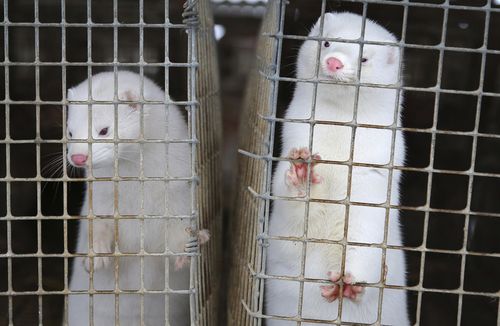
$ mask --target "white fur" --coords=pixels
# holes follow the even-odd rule
[[[113,181],[95,181],[86,187],[92,187],[92,206],[89,202],[89,190],[85,195],[81,215],[85,218],[91,209],[96,218],[93,224],[93,252],[98,253],[131,253],[136,254],[140,253],[141,223],[135,216],[141,214],[141,198],[144,198],[144,214],[161,216],[190,215],[190,189],[187,181],[172,182],[154,181],[145,181],[142,195],[140,181],[117,181],[118,194],[113,191]],[[123,139],[140,139],[140,117],[143,112],[144,119],[144,140],[175,140],[188,138],[187,126],[177,106],[120,104],[118,108],[118,138]],[[145,177],[189,177],[191,169],[189,144],[143,143],[143,169]],[[141,290],[141,260],[138,256],[118,258],[119,276],[115,281],[115,258],[94,258],[93,286],[95,290],[113,290],[117,289],[124,290]],[[161,253],[167,250],[177,253],[182,252],[188,239],[185,229],[188,225],[187,221],[156,219],[148,219],[143,224],[144,241],[143,246],[145,253]],[[139,325],[141,316],[141,294],[95,294],[93,298],[93,315],[94,325],[115,325],[115,300],[118,300],[120,325]],[[144,294],[143,318],[146,325],[162,325],[165,321],[165,299],[169,300],[169,320],[172,325],[189,325],[189,304],[187,295]],[[144,257],[143,264],[143,290],[165,290],[165,283],[174,290],[188,289],[189,268],[174,271],[174,257],[169,258],[169,274],[165,270],[165,256]],[[87,167],[87,177],[114,177],[114,143],[91,143],[91,154],[87,143],[68,143],[68,162],[73,154],[90,154],[92,158],[92,168]],[[71,104],[71,101],[88,101],[89,81],[87,80],[68,91],[69,108],[67,122],[68,138],[88,140],[88,104]],[[97,139],[114,139],[114,104],[93,104],[91,108],[92,116],[92,138]],[[123,177],[140,177],[140,144],[118,143],[118,176]],[[140,76],[132,72],[122,71],[117,74],[118,81],[117,94],[119,100],[142,101]],[[89,325],[89,294],[76,295],[69,295],[68,321],[70,326]],[[113,72],[105,72],[92,76],[91,99],[99,101],[113,101],[115,92]],[[91,290],[88,259],[74,258],[70,290],[87,292]],[[148,79],[144,78],[143,101],[165,101],[165,92]],[[89,222],[85,219],[81,219],[76,253],[85,254],[89,253]],[[131,219],[113,220],[114,204],[116,200],[117,212],[121,217],[132,217]],[[106,136],[100,136],[99,131],[106,127],[110,130]],[[118,248],[115,248],[115,221],[118,232]],[[169,275],[169,281],[165,281],[165,275]]]
[[[297,201],[276,200],[270,219],[269,233],[274,236],[291,236],[333,240],[343,239],[346,207],[340,204],[311,203],[309,207],[308,232],[304,235],[305,204]],[[352,82],[356,80],[360,44],[352,43],[330,42],[329,48],[322,43],[318,76],[322,79]],[[355,92],[355,86],[325,84],[318,85],[314,119],[326,121],[348,122],[353,119]],[[361,65],[361,83],[394,84],[398,83],[399,51],[396,47],[376,45],[364,45],[363,56],[369,60]],[[396,90],[390,89],[360,87],[357,117],[357,123],[387,126],[393,123],[396,106]],[[348,241],[380,244],[384,239],[385,208],[353,205],[349,207]],[[388,182],[388,169],[354,166],[352,170],[351,202],[374,203],[381,204],[386,202]],[[391,152],[392,130],[358,128],[355,132],[354,157],[355,163],[388,164]],[[352,128],[346,126],[318,125],[314,127],[312,153],[318,153],[324,160],[347,161],[350,153]],[[351,273],[356,282],[378,283],[381,279],[382,249],[347,245],[345,273]],[[267,259],[267,273],[271,275],[298,277],[301,269],[302,244],[298,242],[270,240]],[[308,243],[306,253],[305,278],[326,280],[328,271],[341,272],[342,246],[335,244]],[[310,185],[310,198],[341,200],[346,198],[348,181],[348,165],[319,164],[314,167],[315,171],[322,179],[321,183]],[[294,317],[298,315],[299,282],[293,281],[267,280],[266,285],[266,314]],[[343,299],[342,320],[357,323],[374,323],[377,319],[379,289],[366,287],[358,300]],[[332,320],[338,317],[338,299],[329,304],[322,296],[319,283],[304,282],[304,290],[302,318]],[[351,13],[329,13],[324,16],[323,36],[331,38],[358,39],[361,35],[362,17]],[[409,325],[406,292],[384,289],[382,323],[394,325]],[[292,101],[286,113],[286,118],[305,119],[311,118],[314,88],[312,83],[298,82]],[[310,124],[305,123],[284,123],[282,136],[283,146],[281,156],[286,157],[292,148],[309,147]],[[297,74],[299,78],[315,78],[318,46],[318,41],[306,40],[300,50],[297,62]],[[405,259],[402,251],[387,250],[387,285],[405,285]],[[280,161],[273,178],[273,195],[297,198],[297,193],[285,184],[285,175],[290,166],[290,162]],[[383,28],[368,19],[366,25],[365,40],[396,42],[396,38]],[[392,210],[388,230],[388,245],[402,245],[398,211]],[[403,165],[405,148],[402,134],[397,133],[394,157],[394,165]],[[341,74],[333,74],[328,71],[325,60],[334,56],[343,62],[344,68]],[[400,174],[394,169],[392,186],[391,203],[398,204]],[[295,325],[294,322],[268,320],[267,325]],[[319,36],[319,19],[309,35]]]

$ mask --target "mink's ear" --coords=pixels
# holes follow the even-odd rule
[[[137,102],[135,103],[128,103],[128,104],[133,110],[137,110],[139,107],[139,103],[137,103],[139,100],[139,96],[134,92],[130,90],[128,90],[120,94],[119,99],[123,101],[133,102]]]
[[[73,88],[72,90],[71,88],[67,90],[67,99],[73,98],[74,97],[74,93]]]
[[[390,65],[399,63],[399,49],[398,47],[390,46],[389,45],[387,55],[388,53],[387,60],[387,64],[389,64]]]
[[[312,28],[309,34],[311,36],[320,36],[320,32],[321,18],[322,20],[321,16],[320,16]],[[323,27],[324,29],[326,24],[332,19],[333,15],[332,13],[325,13],[323,20],[324,20],[323,25]],[[323,35],[325,31],[323,29]]]

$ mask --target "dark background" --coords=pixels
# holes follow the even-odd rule
[[[500,135],[500,97],[409,91],[405,95],[404,126],[420,130],[406,133],[408,152],[407,163],[409,167],[441,169],[457,173],[432,173],[432,186],[428,195],[427,185],[431,171],[404,172],[402,188],[402,204],[409,207],[424,206],[429,195],[431,207],[454,212],[428,214],[427,240],[423,242],[425,213],[409,210],[401,212],[405,246],[449,250],[449,253],[426,253],[424,261],[423,287],[434,289],[457,289],[460,285],[460,272],[463,256],[458,252],[463,249],[479,253],[500,253],[500,218],[485,216],[489,213],[500,213],[499,178],[474,176],[469,209],[477,213],[469,215],[468,234],[464,234],[468,196],[469,176],[462,174],[475,164],[474,172],[500,173],[500,139],[483,136],[477,137],[476,158],[472,161],[474,137],[465,133],[473,131],[478,116],[480,134]],[[238,123],[246,81],[253,59],[263,7],[217,4],[214,9],[216,23],[226,27],[226,33],[219,43],[225,145],[223,164],[226,198],[230,198],[236,160]],[[39,209],[44,216],[55,216],[40,222],[40,254],[60,254],[64,252],[64,224],[62,220],[62,184],[55,182],[41,183],[41,208],[37,207],[36,182],[11,182],[11,215],[25,219],[10,222],[13,254],[33,254],[38,252],[38,223],[33,218]],[[66,86],[70,87],[88,78],[86,60],[111,63],[104,67],[92,66],[91,73],[112,69],[113,51],[113,28],[92,28],[92,58],[87,57],[87,27],[67,27],[66,32],[66,61],[80,65],[66,67]],[[64,258],[41,258],[42,284],[38,284],[38,260],[34,258],[12,258],[12,285],[14,291],[62,290],[64,286]],[[480,77],[481,53],[444,51],[441,88],[470,91],[478,90],[481,85]],[[476,49],[483,45],[485,18],[485,11],[450,10],[444,45]],[[13,296],[13,316],[15,325],[38,325],[38,309],[42,308],[44,325],[59,325],[64,299],[61,295],[43,295],[43,306],[39,308],[37,296]],[[406,43],[429,45],[440,45],[444,12],[443,8],[425,8],[409,7]],[[500,258],[467,255],[465,259],[464,290],[494,293],[500,291]],[[433,87],[438,81],[439,51],[407,48],[404,53],[406,86]],[[17,140],[36,139],[35,104],[17,104],[6,107],[2,104],[0,111],[0,139],[4,139],[8,125],[11,138]],[[422,296],[421,325],[456,325],[458,295],[426,292]],[[321,13],[321,1],[290,1],[285,15],[285,34],[305,35]],[[462,309],[462,325],[497,325],[498,298],[464,295]],[[8,70],[10,100],[33,101],[36,97],[35,66],[13,66]],[[33,27],[8,27],[10,62],[33,62],[35,58],[35,33]],[[11,177],[36,177],[36,147],[34,143],[10,145]],[[39,93],[41,101],[61,101],[63,92],[62,66],[41,66]],[[58,139],[62,137],[62,105],[41,104],[40,109],[40,139]],[[403,6],[370,4],[367,15],[401,38]],[[59,62],[62,58],[61,27],[41,27],[40,32],[40,62]],[[118,58],[120,62],[137,62],[139,55],[139,29],[135,27],[118,28]],[[165,33],[163,28],[145,28],[144,54],[146,62],[164,62]],[[483,86],[485,92],[500,93],[500,54],[487,54]],[[33,0],[10,0],[9,4],[9,20],[13,22],[34,22]],[[170,68],[168,74],[170,81],[168,88],[173,100],[186,99],[186,68]],[[171,29],[169,35],[170,61],[186,62],[186,33],[179,29]],[[300,42],[284,40],[281,75],[294,78],[294,62]],[[61,155],[62,145],[40,144],[42,176],[61,177],[49,167],[51,159]],[[92,1],[91,16],[95,23],[111,23],[113,19],[112,1]],[[39,20],[45,23],[61,22],[60,1],[40,1]],[[87,18],[86,1],[66,1],[66,21],[85,23]],[[164,22],[164,1],[144,1],[145,22],[160,23]],[[137,1],[119,1],[119,22],[138,23],[139,9]],[[487,49],[500,50],[500,13],[491,13]],[[81,200],[83,182],[68,183],[68,214],[77,214]],[[418,251],[408,251],[409,285],[418,285],[421,255]],[[278,115],[282,116],[291,98],[294,84],[284,82],[279,85]],[[328,0],[327,11],[343,11],[362,12],[362,4]],[[161,67],[144,67],[147,76],[164,85],[165,70]],[[7,223],[0,218],[0,255],[7,252]],[[0,292],[7,290],[7,258],[0,258]],[[170,19],[175,23],[181,22],[181,1],[170,1]],[[8,323],[7,296],[0,296],[0,326]],[[6,216],[7,199],[5,182],[0,182],[0,216]],[[431,129],[434,121],[439,131],[459,132],[451,135],[437,132],[433,158],[431,167]],[[451,0],[451,4],[480,8],[487,0]],[[68,221],[68,252],[73,249],[76,233],[75,221]],[[0,143],[0,177],[6,177],[6,146]],[[0,99],[5,99],[5,67],[0,64]],[[410,292],[410,310],[415,319],[417,293]],[[4,44],[4,29],[0,27],[0,44]],[[440,4],[444,1],[435,0],[422,2]],[[4,51],[0,51],[0,61],[4,61]],[[11,117],[6,122],[6,111]]]

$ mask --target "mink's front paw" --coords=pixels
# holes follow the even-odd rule
[[[186,243],[184,251],[187,253],[193,253],[198,251],[199,245],[205,244],[210,238],[210,232],[206,229],[199,230],[198,232],[193,232],[190,227],[186,231],[191,234],[190,240]],[[190,260],[190,256],[184,255],[177,257],[175,261],[175,270],[179,270],[183,268],[189,264]]]
[[[298,192],[300,196],[304,196],[307,185],[308,177],[312,185],[321,183],[321,177],[314,171],[314,167],[317,163],[313,160],[320,160],[321,158],[319,154],[311,154],[308,148],[303,147],[298,149],[294,147],[289,153],[288,158],[292,160],[305,160],[303,161],[311,160],[312,162],[309,164],[305,162],[290,162],[290,167],[287,171],[285,180],[286,184],[289,188],[295,188]]]
[[[95,255],[100,255],[92,258],[88,256],[83,261],[84,267],[88,273],[91,269],[91,260],[93,260],[93,264],[92,269],[95,271],[101,269],[107,268],[112,265],[113,261],[113,257],[110,256],[114,253],[114,230],[112,221],[106,220],[102,221],[100,220],[94,222],[93,231],[93,242],[92,250]]]
[[[337,272],[329,271],[328,276],[329,280],[338,284],[320,286],[321,290],[321,294],[328,302],[332,302],[336,300],[340,295],[340,283],[342,283],[343,290],[342,297],[350,299],[354,301],[359,299],[364,290],[363,286],[356,285],[353,277],[350,273],[346,273],[342,278],[341,274]]]
[[[95,271],[97,270],[104,269],[111,265],[112,259],[109,257],[94,257],[93,260],[93,265],[92,269]],[[90,265],[90,262],[91,258],[87,257],[86,257],[83,262],[85,270],[86,270],[89,274],[91,269]]]
[[[111,255],[113,252],[112,240],[111,242],[109,239],[100,239],[98,240],[94,240],[93,252],[97,254],[102,254]],[[104,269],[111,265],[112,265],[112,257],[106,256],[93,256],[93,270],[95,271],[100,269]],[[92,258],[86,256],[83,261],[84,267],[87,272],[90,272],[91,268],[91,264],[90,262]]]

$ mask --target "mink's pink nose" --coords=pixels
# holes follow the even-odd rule
[[[86,156],[88,155],[80,154],[74,154],[76,155],[71,155],[71,159],[74,164],[80,166],[86,165],[85,164],[86,162],[88,157]]]
[[[326,62],[327,64],[328,69],[333,72],[334,72],[343,68],[344,65],[343,64],[340,60],[334,57],[330,57],[332,58],[328,58]]]

